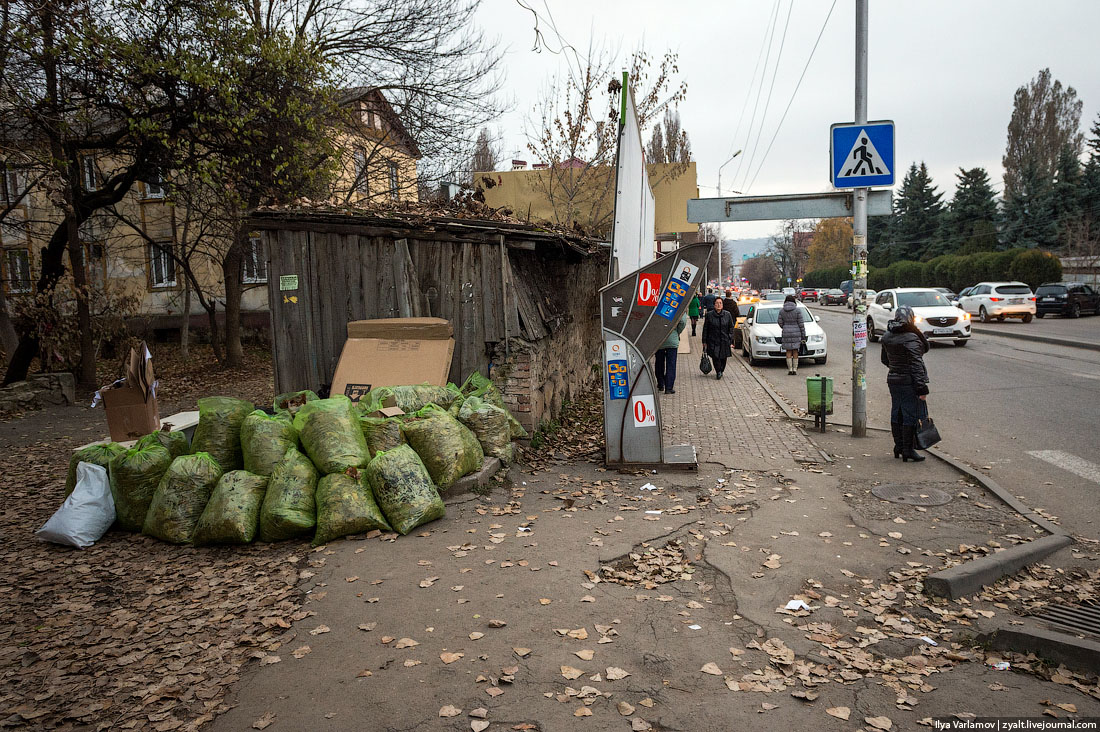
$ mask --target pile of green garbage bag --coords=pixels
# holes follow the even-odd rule
[[[341,537],[365,532],[375,529],[390,531],[391,527],[376,502],[365,472],[350,467],[345,473],[327,475],[319,480],[316,491],[317,523],[316,533],[311,545],[318,546]]]
[[[140,440],[135,446],[116,455],[111,459],[108,471],[110,488],[115,506],[117,524],[125,531],[141,532],[150,505],[158,485],[174,459],[169,450],[155,441],[151,441],[143,445]]]
[[[509,414],[505,409],[484,401],[480,397],[472,396],[465,399],[458,413],[458,420],[470,430],[476,437],[486,455],[499,458],[506,464],[510,464],[514,456],[514,446],[511,440]]]
[[[174,543],[188,543],[192,541],[195,528],[223,471],[217,461],[208,453],[201,452],[181,457],[174,459],[156,489],[145,517],[142,532],[159,539]]]
[[[407,416],[403,424],[403,431],[409,444],[421,458],[431,477],[440,490],[445,490],[460,478],[481,468],[484,456],[482,448],[474,434],[445,410],[434,404],[429,404],[420,410]]]
[[[294,426],[298,432],[302,447],[322,474],[342,473],[349,468],[365,466],[371,458],[352,403],[345,395],[337,396],[308,402],[301,406],[294,419]]]
[[[257,475],[270,476],[276,466],[283,458],[288,448],[298,446],[298,435],[291,418],[288,414],[269,415],[261,410],[257,410],[246,416],[242,423],[240,433],[244,470]]]
[[[524,439],[529,436],[522,426],[508,410],[504,403],[502,394],[493,382],[478,371],[473,371],[460,388],[461,392],[465,398],[477,397],[486,402],[502,409],[507,413],[509,422],[511,439]]]
[[[359,421],[371,458],[381,451],[392,449],[406,442],[402,429],[402,417],[380,417],[360,416]]]
[[[373,411],[383,404],[388,397],[393,397],[396,406],[406,413],[410,413],[419,410],[428,404],[433,403],[445,409],[449,408],[457,400],[461,399],[463,395],[457,386],[452,384],[442,387],[430,384],[421,384],[417,385],[393,386],[381,387],[371,390],[360,409],[364,414]]]
[[[74,490],[77,480],[77,467],[80,462],[85,462],[95,464],[109,470],[109,464],[111,459],[126,449],[118,443],[110,442],[89,445],[74,452],[70,459],[65,486],[65,497],[69,496]]]
[[[227,397],[209,397],[198,400],[199,422],[195,430],[191,446],[191,454],[205,452],[214,458],[225,472],[240,469],[243,464],[240,437],[241,426],[246,416],[252,412],[255,406],[244,400]]]
[[[194,532],[193,543],[197,546],[217,544],[248,544],[255,539],[258,528],[260,512],[268,484],[268,477],[254,474],[244,470],[224,473],[217,483],[209,500],[199,519]]]
[[[136,443],[135,447],[147,447],[153,445],[158,445],[167,449],[173,459],[190,452],[190,443],[185,433],[181,431],[159,430],[143,437]]]
[[[315,401],[319,399],[318,395],[314,392],[310,390],[304,390],[300,391],[287,393],[276,396],[273,405],[274,410],[276,414],[287,414],[293,417],[302,405],[309,401]]]
[[[414,450],[407,445],[401,445],[391,450],[378,453],[367,466],[366,475],[375,499],[393,530],[405,535],[417,527],[444,516],[445,507],[424,464]]]
[[[261,541],[272,542],[308,535],[313,532],[316,525],[315,496],[318,473],[312,462],[296,448],[292,447],[286,451],[283,459],[275,468],[270,478],[260,512],[258,537]]]

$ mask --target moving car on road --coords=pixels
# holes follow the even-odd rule
[[[960,297],[959,307],[972,315],[978,315],[982,323],[989,322],[994,318],[1002,322],[1006,317],[1021,318],[1024,323],[1030,323],[1036,312],[1036,299],[1029,286],[1024,283],[1017,282],[983,282],[974,286],[967,295]]]
[[[1035,290],[1036,310],[1036,316],[1040,318],[1049,313],[1077,318],[1084,312],[1100,314],[1100,294],[1087,284],[1074,282],[1043,283]]]
[[[778,323],[778,316],[782,308],[783,302],[762,302],[750,307],[741,329],[741,351],[752,366],[767,360],[785,360],[786,354],[782,346],[781,329]],[[827,341],[825,332],[818,324],[819,316],[813,315],[805,305],[799,303],[797,307],[802,315],[807,337],[804,354],[800,352],[799,360],[812,358],[819,365],[827,362]]]
[[[887,324],[893,317],[898,307],[906,305],[912,308],[916,316],[915,324],[929,340],[953,340],[956,346],[965,346],[971,336],[971,315],[952,305],[942,293],[933,288],[895,288],[880,292],[867,309],[867,327],[869,338],[876,342],[881,335],[886,333]]]
[[[799,292],[799,299],[803,301],[817,301],[819,297],[817,288],[807,287],[803,287]]]
[[[943,294],[948,301],[951,302],[957,299],[958,295],[949,288],[943,287],[936,287],[931,289],[933,289]]]
[[[847,296],[842,290],[834,288],[834,289],[825,290],[821,297],[821,301],[823,305],[844,305],[847,301]]]
[[[761,301],[776,301],[780,302],[785,301],[786,293],[779,291],[768,291],[761,296]]]

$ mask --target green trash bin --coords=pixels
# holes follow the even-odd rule
[[[807,411],[814,416],[815,426],[824,431],[824,416],[833,413],[833,379],[829,377],[823,377],[819,375],[806,378],[807,390]]]

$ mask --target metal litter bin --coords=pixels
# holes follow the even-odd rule
[[[821,432],[825,431],[826,415],[833,413],[833,378],[816,375],[806,378],[807,390],[807,411],[814,416],[815,425]]]

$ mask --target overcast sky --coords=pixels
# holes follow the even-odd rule
[[[717,196],[718,167],[740,148],[743,153],[722,170],[722,189],[760,195],[828,190],[828,135],[830,123],[852,121],[854,98],[854,0],[838,0],[797,94],[791,97],[833,0],[743,0],[659,2],[648,0],[522,0],[546,18],[548,11],[565,41],[584,51],[592,39],[617,51],[623,60],[640,44],[657,56],[667,49],[679,53],[680,72],[690,89],[679,111],[691,141],[702,196]],[[870,0],[868,119],[893,119],[896,125],[898,183],[911,162],[925,160],[939,189],[950,198],[958,168],[986,167],[998,193],[1002,187],[1002,157],[1014,91],[1046,67],[1083,100],[1082,129],[1087,130],[1100,109],[1100,65],[1095,38],[1100,25],[1100,2],[1093,0]],[[496,121],[507,163],[513,155],[534,162],[525,150],[524,123],[552,76],[565,68],[561,54],[534,51],[534,17],[515,0],[485,0],[480,15],[485,30],[505,47],[506,87],[515,109]],[[739,238],[772,234],[775,222],[725,224],[725,237]],[[765,153],[788,103],[791,107],[766,158]],[[759,100],[760,78],[769,39],[771,51]],[[778,22],[773,36],[769,29],[778,2]]]

